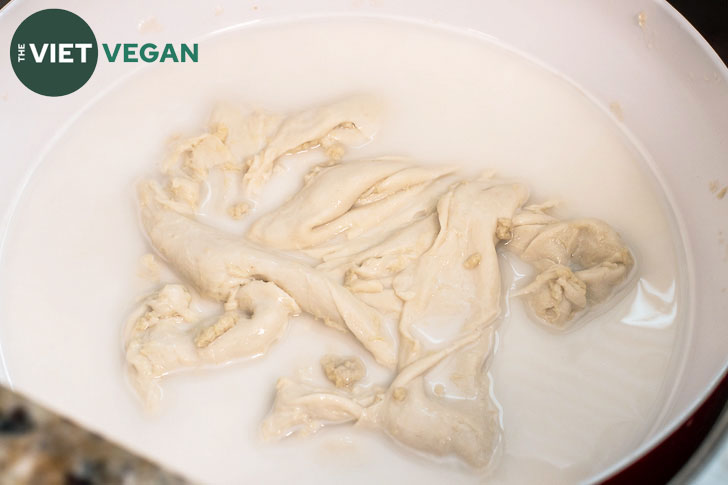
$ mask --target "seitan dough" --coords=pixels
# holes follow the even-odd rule
[[[503,295],[497,249],[509,250],[534,267],[535,277],[519,291],[535,319],[555,330],[567,329],[592,306],[607,302],[633,271],[634,258],[618,234],[606,223],[593,219],[559,220],[549,214],[550,204],[525,206],[529,198],[528,186],[486,173],[474,178],[461,175],[453,165],[423,165],[401,157],[343,160],[347,150],[372,139],[381,111],[380,102],[368,96],[358,96],[288,116],[224,106],[215,110],[206,133],[176,142],[158,178],[139,183],[138,200],[142,225],[152,247],[182,281],[164,283],[130,315],[124,336],[127,365],[136,389],[148,404],[161,398],[160,378],[183,368],[214,365],[263,354],[285,331],[291,316],[304,312],[354,337],[390,375],[385,382],[367,382],[367,370],[359,357],[323,356],[320,363],[327,385],[284,377],[278,379],[273,407],[260,428],[266,440],[313,433],[328,425],[349,423],[380,430],[405,446],[437,456],[455,455],[473,467],[489,466],[501,442],[500,415],[493,398],[488,374]],[[301,179],[301,189],[276,209],[258,215],[255,201],[283,157],[314,148],[327,157]],[[202,222],[201,212],[216,209],[237,221],[255,219],[245,235],[228,233]],[[195,303],[199,298],[218,302],[218,315],[203,318]]]

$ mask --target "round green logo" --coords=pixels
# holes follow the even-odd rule
[[[85,21],[74,13],[60,9],[47,9],[32,14],[19,25],[13,36],[10,47],[11,63],[17,77],[26,87],[39,94],[47,96],[63,96],[78,90],[88,81],[95,69],[98,58],[98,46],[94,33]]]

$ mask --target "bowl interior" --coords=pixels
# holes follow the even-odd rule
[[[728,327],[724,322],[728,307],[728,199],[719,199],[709,186],[715,181],[720,187],[728,185],[728,70],[695,30],[664,1],[614,2],[610,0],[546,2],[539,0],[488,1],[448,3],[410,0],[342,3],[332,0],[305,1],[275,0],[259,6],[253,2],[219,1],[219,7],[226,15],[214,15],[207,3],[188,0],[157,2],[153,8],[133,1],[117,7],[112,21],[102,5],[71,1],[63,8],[80,11],[100,40],[134,38],[139,20],[155,15],[164,26],[165,41],[197,39],[221,29],[260,19],[339,13],[395,17],[440,23],[482,32],[512,46],[565,74],[605,105],[617,101],[623,109],[624,125],[647,155],[676,217],[675,233],[684,251],[683,270],[689,283],[689,332],[683,332],[682,354],[671,397],[649,437],[620,466],[646,450],[678,424],[706,396],[728,365]],[[5,140],[0,183],[0,246],[17,198],[37,161],[63,127],[86,106],[131,72],[121,64],[101,63],[88,86],[75,95],[51,100],[30,94],[13,76],[8,57],[0,57],[1,103],[7,107],[0,112],[0,132]],[[2,43],[8,43],[16,25],[32,12],[54,6],[50,1],[31,2],[15,0],[0,13]]]

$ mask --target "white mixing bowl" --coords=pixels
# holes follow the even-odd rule
[[[638,458],[671,432],[709,395],[728,365],[728,197],[720,199],[709,188],[711,181],[728,185],[728,70],[700,35],[663,0],[637,0],[621,2],[610,0],[484,0],[480,1],[364,0],[341,1],[331,0],[267,0],[263,2],[216,0],[224,16],[211,15],[212,4],[189,0],[114,3],[68,0],[62,7],[81,13],[100,39],[134,39],[139,20],[153,14],[164,19],[166,41],[197,39],[224,28],[264,18],[340,13],[408,18],[480,31],[512,46],[565,74],[605,105],[616,100],[621,105],[625,125],[650,156],[651,167],[661,183],[676,219],[686,262],[685,271],[689,285],[689,332],[684,333],[682,371],[676,376],[671,400],[653,431],[631,454],[599,476],[605,477]],[[14,206],[30,172],[54,138],[79,112],[132,70],[123,64],[100,62],[90,82],[75,95],[48,99],[30,92],[14,77],[7,54],[0,58],[0,242],[7,228]],[[13,0],[0,14],[0,46],[8,46],[16,26],[32,12],[58,6],[57,2]]]

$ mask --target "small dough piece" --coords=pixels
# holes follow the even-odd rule
[[[480,263],[482,259],[482,255],[478,252],[476,252],[472,254],[464,261],[463,266],[467,269],[473,269],[477,267]]]
[[[527,295],[527,301],[530,308],[535,315],[544,322],[555,328],[561,328],[574,318],[575,314],[583,310],[587,306],[586,289],[586,284],[574,275],[570,268],[562,265],[554,265],[536,276],[535,280],[516,294],[519,295]]]
[[[366,369],[361,359],[354,357],[340,357],[333,355],[325,355],[320,362],[323,371],[326,377],[335,387],[349,389],[361,380],[366,375]]]
[[[534,280],[518,293],[525,296],[528,305],[535,316],[542,322],[555,329],[565,329],[570,327],[579,312],[608,299],[627,278],[634,265],[634,260],[629,250],[620,237],[608,224],[596,219],[580,219],[561,222],[537,209],[520,214],[514,219],[513,240],[506,246],[523,260],[532,264],[539,273]]]
[[[265,147],[247,162],[248,167],[243,179],[248,196],[255,195],[270,177],[278,160],[285,154],[306,150],[322,144],[330,147],[337,143],[349,145],[368,141],[373,136],[381,108],[377,99],[361,94],[330,105],[312,109],[290,116],[282,122]]]
[[[260,281],[251,281],[240,287],[234,296],[237,308],[226,312],[214,323],[198,322],[200,316],[190,307],[192,299],[190,292],[182,285],[165,285],[157,294],[150,297],[133,313],[128,322],[125,340],[126,357],[133,383],[149,407],[154,408],[161,397],[161,390],[158,383],[159,378],[176,370],[210,364],[222,364],[235,359],[258,356],[266,352],[270,345],[281,336],[287,326],[290,315],[297,314],[300,310],[292,298],[274,284]]]
[[[233,160],[232,155],[227,147],[216,134],[207,133],[199,136],[187,139],[179,143],[177,147],[163,165],[163,173],[167,174],[182,173],[193,180],[199,182],[207,179],[210,169],[231,163]]]
[[[396,401],[402,402],[403,401],[407,398],[408,390],[404,387],[396,387],[392,392],[392,398]]]
[[[337,389],[320,389],[284,377],[279,379],[276,385],[276,395],[272,410],[262,423],[261,432],[263,439],[268,440],[278,439],[296,434],[301,436],[305,436],[316,432],[326,425],[339,424],[355,421],[361,417],[366,407],[374,402],[377,397],[375,393],[353,394]]]
[[[185,177],[173,177],[169,184],[169,190],[174,200],[181,203],[186,203],[194,210],[198,209],[200,197],[200,183],[189,179]]]
[[[228,213],[230,217],[236,220],[240,220],[244,218],[244,217],[250,210],[250,204],[242,202],[242,203],[234,204],[228,208]]]
[[[201,330],[194,339],[195,345],[199,348],[204,348],[208,346],[221,336],[234,327],[238,323],[240,315],[236,312],[226,312],[213,324]]]
[[[221,104],[214,109],[211,115],[209,124],[211,132],[216,133],[223,140],[231,155],[231,161],[223,167],[227,170],[245,170],[245,162],[265,147],[269,140],[280,126],[284,118],[282,115],[268,113],[260,109],[240,108],[227,104]]]
[[[500,240],[510,240],[512,237],[512,233],[513,223],[511,219],[507,218],[500,218],[497,220],[496,233],[496,237]]]

